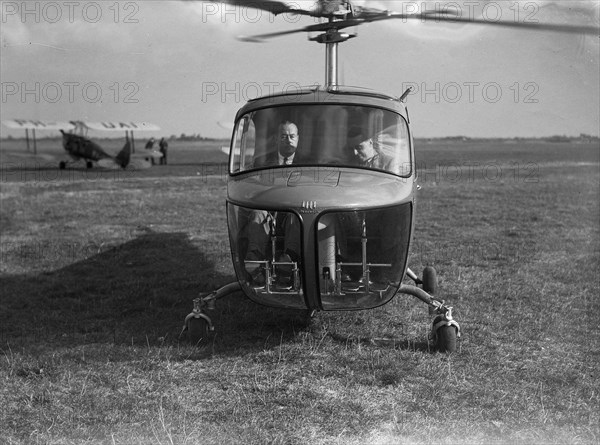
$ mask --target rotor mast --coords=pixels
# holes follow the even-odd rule
[[[336,89],[338,85],[338,44],[356,36],[356,34],[352,34],[341,32],[337,29],[335,20],[333,18],[329,18],[329,24],[330,26],[327,31],[309,40],[315,41],[326,45],[325,58],[325,72],[326,70],[325,84],[326,88]]]
[[[326,76],[325,83],[326,87],[331,88],[336,88],[338,85],[338,43],[337,42],[333,43],[326,43],[326,59],[325,63],[326,69]]]

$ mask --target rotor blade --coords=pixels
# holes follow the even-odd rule
[[[339,30],[378,20],[393,18],[402,18],[399,16],[392,16],[380,14],[376,16],[371,14],[368,19],[360,18],[355,18],[319,23],[296,29],[263,34],[250,36],[238,36],[238,39],[247,42],[262,42],[266,39],[291,34],[305,32],[325,32],[331,29]]]
[[[237,37],[237,39],[243,41],[247,42],[260,43],[269,38],[296,33],[305,32],[311,32],[305,28],[301,28],[299,29],[291,30],[264,34],[249,36],[245,36],[241,35]]]
[[[390,10],[382,10],[371,8],[367,8],[355,6],[353,9],[353,14],[351,18],[361,19],[367,22],[392,18],[406,18],[412,15],[416,15],[420,18],[424,16],[457,16],[461,13],[452,9],[439,10],[435,11],[423,11],[419,13],[400,13]]]
[[[340,1],[326,1],[324,0],[311,2],[311,9],[302,9],[299,2],[292,2],[288,3],[281,1],[273,1],[265,0],[261,1],[233,0],[223,0],[210,3],[223,3],[241,7],[258,9],[269,12],[275,15],[286,13],[305,15],[315,17],[336,17],[349,11],[339,11]]]
[[[387,17],[378,17],[374,19],[366,19],[365,21],[383,20],[389,18],[413,19],[420,19],[426,22],[468,23],[513,28],[517,28],[527,30],[548,31],[572,33],[589,34],[599,35],[600,29],[598,26],[564,24],[544,23],[513,22],[503,21],[491,21],[478,18],[466,18],[447,16],[424,15],[420,14],[413,15],[399,14],[397,15],[391,15]]]
[[[302,32],[324,32],[330,29],[338,30],[363,24],[372,22],[392,19],[415,20],[420,20],[424,22],[468,23],[521,29],[528,30],[563,32],[571,33],[590,34],[596,35],[600,32],[598,26],[576,25],[544,23],[511,22],[505,21],[491,21],[478,18],[467,18],[457,17],[453,11],[446,11],[435,13],[423,13],[405,14],[388,11],[383,11],[378,13],[370,11],[366,14],[343,20],[338,20],[310,25],[305,27],[292,30],[276,32],[252,36],[245,36],[237,37],[241,40],[251,42],[261,42],[268,38]]]
[[[544,23],[496,21],[492,21],[479,18],[465,18],[456,16],[456,12],[452,10],[447,10],[443,11],[434,11],[408,14],[389,11],[383,11],[379,13],[373,12],[348,20],[349,24],[341,27],[333,26],[338,29],[349,26],[355,26],[354,21],[359,19],[366,23],[391,19],[416,20],[420,20],[424,22],[439,22],[462,23],[468,23],[534,30],[589,34],[598,34],[600,31],[598,26],[579,25]]]
[[[276,32],[250,36],[239,36],[238,39],[250,42],[261,42],[268,38],[303,32],[326,32],[327,30],[334,29],[338,30],[362,24],[367,22],[367,20],[360,18],[349,18],[351,19],[333,21],[314,24],[301,28],[291,30]]]
[[[229,4],[234,6],[247,7],[261,10],[269,12],[275,15],[283,13],[293,12],[291,8],[283,2],[279,1],[254,1],[232,0],[226,0],[218,2],[212,2],[215,3],[222,3]]]

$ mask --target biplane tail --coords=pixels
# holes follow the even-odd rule
[[[125,143],[125,144],[121,150],[117,155],[115,158],[115,161],[120,167],[125,168],[127,167],[130,161],[131,151],[131,146],[129,138],[128,137]]]

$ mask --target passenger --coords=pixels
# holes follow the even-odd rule
[[[338,248],[342,262],[362,262],[362,249],[360,241],[364,224],[368,238],[369,262],[373,254],[389,263],[393,257],[393,251],[388,244],[394,239],[389,233],[395,226],[394,221],[390,219],[388,212],[374,210],[369,212],[353,212],[340,215],[338,223],[342,229],[338,241]],[[378,151],[373,137],[367,137],[363,131],[353,131],[349,137],[349,146],[353,150],[356,164],[365,167],[390,171],[394,171],[394,159]],[[342,276],[342,281],[357,281],[362,273],[362,268],[354,266],[348,266]],[[381,276],[381,269],[377,268],[372,271],[374,280]]]
[[[353,138],[353,140],[358,141],[352,148],[356,157],[357,163],[361,166],[390,171],[394,171],[394,162],[393,158],[384,154],[379,152],[375,147],[375,143],[372,137],[364,137],[362,134]]]
[[[261,261],[272,259],[271,244],[271,237],[276,235],[284,237],[282,253],[278,253],[277,260],[283,262],[298,262],[300,258],[300,224],[297,218],[290,214],[278,212],[271,212],[260,210],[252,210],[248,217],[249,221],[247,227],[248,245],[246,260]],[[296,152],[299,140],[298,128],[294,123],[286,121],[279,125],[276,140],[276,149],[255,159],[254,163],[256,167],[264,167],[280,165],[292,165],[297,159]],[[260,285],[264,284],[264,277],[261,268],[256,265],[247,265],[246,269],[250,274],[253,282]],[[277,272],[290,282],[292,266],[281,266]]]

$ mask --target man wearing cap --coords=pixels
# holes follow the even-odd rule
[[[372,137],[359,136],[357,139],[359,142],[352,147],[359,165],[371,168],[384,170],[393,171],[393,166],[394,160],[390,157],[379,152],[375,147],[375,143]]]

